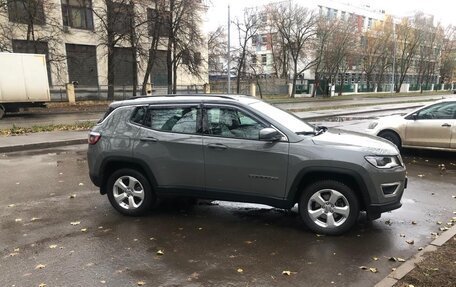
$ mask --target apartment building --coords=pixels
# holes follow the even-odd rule
[[[152,40],[153,25],[160,24],[159,35],[160,39],[154,67],[148,81],[156,86],[166,85],[168,76],[166,62],[167,48],[166,44],[168,33],[167,21],[156,23],[150,19],[156,19],[157,10],[153,0],[132,6],[129,1],[83,0],[8,0],[7,5],[0,8],[0,50],[19,53],[38,53],[47,55],[49,85],[56,87],[71,82],[76,82],[81,87],[102,87],[108,85],[107,41],[117,41],[114,50],[114,86],[131,86],[135,80],[134,61],[138,64],[136,81],[141,85],[144,75],[144,71],[147,61],[147,52]],[[114,20],[112,35],[119,35],[131,26],[129,21],[135,21],[136,44],[142,48],[142,53],[132,53],[131,43],[124,39],[109,39],[105,30],[107,22]],[[177,85],[201,85],[208,82],[207,68],[203,68],[202,77],[195,77],[180,67],[177,71]],[[199,57],[202,62],[207,57],[207,50],[202,47]],[[169,17],[169,12],[161,12],[163,17]],[[131,19],[131,15],[142,15],[135,19]],[[129,9],[135,9],[133,13],[129,13]],[[148,22],[145,26],[139,24]]]

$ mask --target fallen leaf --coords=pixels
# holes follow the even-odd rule
[[[369,268],[365,266],[360,266],[359,269],[366,270]]]
[[[47,285],[45,283],[41,283],[40,282],[39,287],[46,287]]]
[[[405,262],[405,259],[398,257],[397,260],[399,262]]]
[[[369,268],[369,271],[373,273],[378,273],[378,272],[377,268]]]
[[[74,226],[77,225],[81,224],[80,223],[80,221],[77,221],[69,223]]]
[[[373,257],[371,258],[375,261],[378,261],[379,258],[377,257]]]
[[[35,268],[36,269],[44,269],[46,266],[42,264],[38,264]]]
[[[74,199],[76,196],[76,194],[73,194],[69,196],[70,199]]]
[[[252,244],[253,242],[254,241],[250,241],[248,240],[243,242],[246,244]]]
[[[83,186],[84,185],[81,181],[81,183],[79,183],[79,186]]]
[[[81,232],[87,232],[87,228],[83,228],[82,227]]]
[[[8,207],[15,207],[15,204],[9,204]]]
[[[421,178],[425,176],[423,174],[419,174],[419,175],[417,176]]]
[[[58,246],[56,245],[49,245],[50,250],[51,249],[54,249]]]
[[[406,240],[406,244],[407,243],[411,245],[414,244],[414,240]]]
[[[391,268],[391,271],[395,271],[397,269],[395,268]]]
[[[15,252],[19,252],[20,250],[20,248],[14,248],[13,252],[14,251]]]
[[[416,225],[418,223],[416,221],[412,221],[411,223],[412,225]]]
[[[287,270],[283,270],[285,271],[282,271],[282,275],[290,276],[292,272]]]
[[[16,220],[15,218],[15,222],[22,222],[22,219],[21,218],[17,218]]]
[[[145,284],[145,282],[143,281],[138,281],[137,284],[139,286],[144,286]]]
[[[239,268],[237,270],[238,273],[243,273],[243,269]]]
[[[391,220],[386,220],[385,223],[386,224],[391,226],[392,224]]]
[[[400,237],[405,237],[405,234],[400,234]]]
[[[15,252],[11,253],[7,256],[12,257],[16,256],[20,253]]]
[[[431,231],[431,236],[438,236],[438,233],[432,232]]]
[[[396,257],[391,257],[387,260],[395,262],[398,261]]]
[[[423,249],[423,247],[419,247],[418,250],[418,251],[422,251]]]
[[[442,222],[440,221],[435,222],[438,224],[436,225],[442,225]]]
[[[101,280],[100,282],[101,284],[105,284],[107,282],[105,280]]]
[[[164,255],[164,252],[161,250],[159,250],[155,253],[158,255]]]
[[[36,221],[40,219],[40,218],[33,217],[34,218],[31,218],[32,223],[34,221]]]

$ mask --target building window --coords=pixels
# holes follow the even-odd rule
[[[47,67],[48,79],[49,85],[52,85],[51,76],[51,71],[50,67],[48,43],[47,42],[37,41],[17,40],[13,40],[12,42],[13,52],[16,53],[39,54],[44,54],[46,57]]]
[[[62,0],[62,9],[63,25],[72,27],[72,28],[93,30],[93,24],[92,5],[91,0]]]
[[[156,32],[157,32],[159,37],[168,37],[169,35],[170,28],[171,22],[171,16],[170,11],[159,11],[155,9],[150,9],[150,7],[147,11],[148,22],[149,36],[154,36]],[[155,29],[158,29],[158,31],[155,31]]]
[[[108,0],[108,26],[111,31],[118,34],[128,34],[133,23],[133,6],[128,4],[113,2]]]
[[[66,49],[68,69],[69,81],[72,82],[76,81],[79,85],[84,86],[98,86],[97,60],[96,53],[96,46],[70,44],[66,44]]]
[[[26,24],[30,24],[45,25],[45,18],[43,4],[42,0],[10,0],[6,3],[8,3],[8,9],[9,21]]]
[[[263,64],[264,66],[267,65],[267,56],[268,55],[265,54],[261,55],[262,66]]]
[[[115,62],[114,71],[114,85],[133,85],[133,63],[134,61],[132,53],[132,48],[116,47],[114,49],[114,64]]]
[[[263,45],[267,45],[268,40],[267,35],[263,35],[262,37],[261,35],[261,44]]]
[[[372,27],[372,23],[373,19],[372,18],[368,18],[368,28],[370,29]]]
[[[151,83],[153,83],[155,87],[156,86],[162,86],[167,85],[168,81],[167,64],[167,51],[159,50],[157,50],[155,55],[155,59],[154,66],[151,72],[150,79]]]
[[[257,56],[256,55],[252,55],[251,58],[252,64],[257,64]]]

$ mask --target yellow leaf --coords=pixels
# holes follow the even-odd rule
[[[76,221],[69,223],[74,226],[77,225],[81,224],[80,223],[80,221]]]
[[[82,227],[81,232],[87,232],[87,228],[83,228]]]
[[[138,281],[137,284],[139,286],[144,286],[146,283],[143,281]]]
[[[282,270],[282,275],[290,276],[292,272],[288,270],[284,270],[283,272]]]
[[[243,269],[239,268],[237,270],[238,273],[243,273]]]
[[[15,218],[15,222],[21,222],[23,220],[21,218],[17,218],[16,220]]]
[[[58,246],[56,245],[49,245],[50,250],[51,249],[54,249]]]
[[[373,273],[377,273],[378,272],[377,268],[369,268],[369,271]]]
[[[44,269],[46,266],[42,264],[38,264],[35,268],[36,269]]]
[[[41,283],[40,282],[39,287],[46,287],[47,285],[45,283]]]
[[[161,250],[159,250],[155,253],[158,255],[164,255],[164,252]]]
[[[371,258],[375,261],[378,261],[379,258],[377,257],[373,257]]]

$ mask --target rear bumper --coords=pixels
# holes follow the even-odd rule
[[[92,182],[95,186],[100,187],[101,185],[101,178],[98,176],[91,173],[89,173],[89,176]]]

